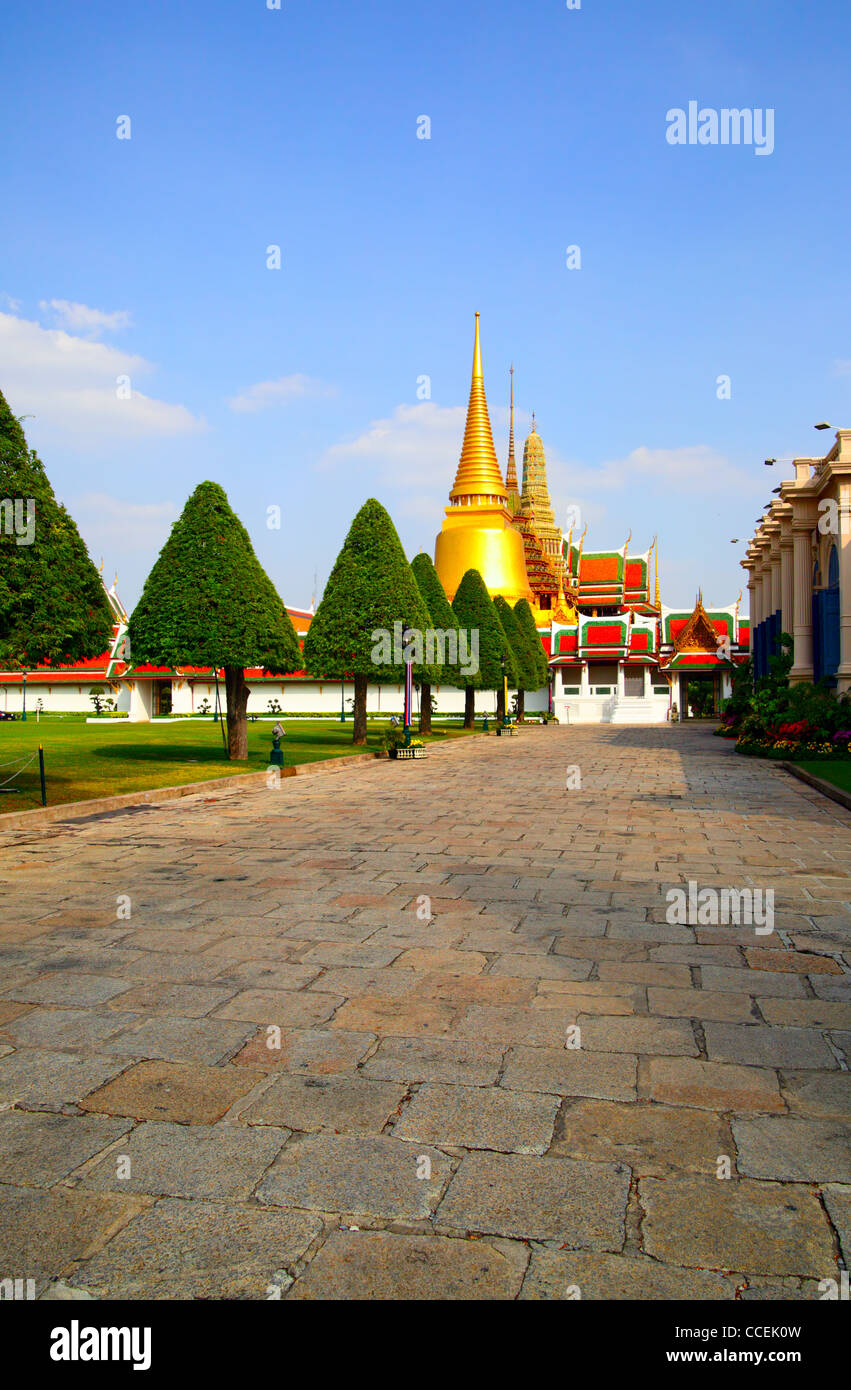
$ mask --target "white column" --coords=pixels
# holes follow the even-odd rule
[[[793,617],[794,663],[790,673],[790,682],[813,681],[812,589],[811,523],[808,517],[796,517],[793,523]]]
[[[780,551],[782,631],[792,634],[794,625],[793,549],[793,544],[790,532],[781,539]]]
[[[851,479],[843,478],[840,483],[838,554],[839,564],[840,664],[837,671],[837,684],[839,691],[851,690]]]

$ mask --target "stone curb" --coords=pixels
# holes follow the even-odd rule
[[[0,814],[0,831],[28,828],[36,829],[44,824],[100,814],[132,806],[165,801],[208,792],[249,787],[266,783],[267,770],[169,787],[152,788],[142,791],[14,812]],[[363,764],[381,759],[378,753],[348,755],[317,762],[288,766],[281,769],[281,777],[303,776],[336,771],[346,764]]]
[[[847,809],[851,811],[851,794],[831,783],[814,775],[794,764],[785,761],[780,764],[788,773],[822,793]]]

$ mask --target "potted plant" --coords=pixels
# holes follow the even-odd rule
[[[406,744],[404,731],[400,729],[391,729],[384,732],[382,739],[382,745],[390,758],[406,760],[426,757],[425,741],[418,737],[411,737]]]

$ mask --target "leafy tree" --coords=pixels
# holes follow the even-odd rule
[[[445,633],[460,631],[458,619],[446,596],[442,583],[428,554],[420,552],[410,564],[421,595],[430,615],[432,629]],[[420,732],[431,732],[431,717],[434,704],[431,694],[431,682],[424,679],[421,685],[420,708]],[[447,662],[436,664],[435,683],[442,682],[455,684],[457,680],[457,669]]]
[[[377,500],[369,498],[356,515],[330,575],[322,599],[305,637],[304,662],[308,671],[316,677],[354,677],[353,744],[366,744],[366,702],[368,682],[404,684],[405,670],[400,636],[404,623],[423,634],[430,624],[430,617],[390,516]],[[413,652],[414,673],[433,678],[420,653]]]
[[[501,690],[503,682],[503,670],[501,657],[505,657],[505,671],[510,685],[516,685],[516,673],[514,657],[497,610],[477,569],[470,569],[464,575],[451,604],[462,628],[469,631],[472,644],[473,633],[477,633],[478,649],[478,672],[472,676],[459,675],[459,683],[463,681],[465,692],[464,728],[474,727],[475,689]]]
[[[494,600],[502,625],[514,657],[519,708],[521,695],[528,689],[537,689],[537,673],[534,658],[512,608],[503,596],[497,595]],[[502,690],[500,696],[500,714],[504,719],[506,712],[502,707]]]
[[[546,652],[541,641],[530,605],[526,599],[520,599],[514,606],[514,615],[521,635],[525,641],[533,665],[534,675],[532,682],[518,690],[518,720],[522,721],[525,714],[525,691],[535,691],[547,686],[549,681],[549,666]]]
[[[244,668],[260,666],[277,675],[300,669],[302,663],[297,636],[280,597],[256,557],[248,534],[230,507],[225,492],[217,483],[203,482],[190,496],[146,581],[143,593],[128,622],[132,662],[172,667],[187,665],[224,669],[227,707],[228,754],[231,759],[247,759],[247,706],[250,693],[244,677]]]
[[[101,579],[71,516],[57,501],[38,454],[28,448],[22,428],[0,392],[0,662],[8,669],[29,669],[48,662],[74,662],[97,657],[110,648],[113,619]]]

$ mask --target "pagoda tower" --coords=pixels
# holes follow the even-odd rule
[[[515,454],[514,427],[514,408],[513,381],[514,369],[512,364],[510,368],[510,422],[509,445],[506,478],[506,487],[508,494],[508,507],[510,514],[515,517],[520,508],[521,497],[518,489]]]
[[[434,563],[448,598],[453,598],[466,571],[472,567],[479,571],[491,596],[502,594],[511,604],[524,597],[531,602],[533,597],[526,572],[523,539],[512,523],[507,489],[496,457],[483,382],[478,312],[476,318],[472,380],[461,456],[441,531],[436,539]]]
[[[523,460],[522,489],[518,508],[514,517],[514,525],[523,537],[527,573],[539,610],[549,610],[561,592],[564,578],[564,564],[562,550],[562,532],[556,524],[547,486],[545,453],[541,438],[536,429],[534,415],[532,429],[525,442]]]

